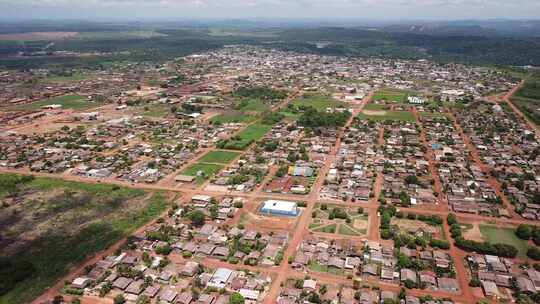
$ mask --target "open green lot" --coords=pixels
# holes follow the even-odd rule
[[[227,151],[211,151],[206,154],[200,159],[199,158],[199,162],[204,163],[229,164],[227,163],[229,163],[240,155],[240,153]]]
[[[257,118],[255,117],[250,115],[244,114],[241,112],[229,112],[231,113],[226,113],[220,114],[211,118],[210,121],[211,122],[215,124],[236,123],[248,123],[252,122]]]
[[[269,111],[270,109],[270,105],[266,103],[259,99],[244,99],[246,100],[242,100],[237,106],[236,109],[246,112],[262,112]]]
[[[494,226],[488,225],[480,225],[480,231],[485,241],[492,243],[492,244],[499,243],[511,245],[518,249],[518,257],[524,259],[528,256],[526,254],[528,247],[527,242],[518,238],[515,234],[515,230],[510,228],[502,228]]]
[[[291,104],[296,107],[312,107],[319,111],[323,111],[329,108],[335,108],[344,106],[344,103],[341,102],[330,97],[318,94],[312,94],[305,93],[301,98],[294,100]]]
[[[383,110],[389,106],[381,104],[375,104],[371,103],[366,105],[365,105],[363,109],[366,110],[379,111]]]
[[[196,163],[185,169],[181,174],[185,175],[194,176],[196,177],[196,182],[201,185],[204,181],[213,176],[220,171],[225,167],[224,165],[207,163]],[[197,174],[199,171],[203,173],[203,175],[199,176]]]
[[[267,133],[271,130],[271,126],[258,123],[250,125],[236,136],[224,142],[217,147],[224,149],[243,150],[247,148],[250,144],[260,139]]]
[[[0,304],[29,303],[68,273],[70,269],[90,256],[107,248],[135,231],[139,227],[163,213],[168,205],[168,196],[161,192],[152,192],[103,184],[91,184],[65,181],[58,179],[38,177],[34,178],[11,174],[0,174],[0,199],[7,203],[0,215],[0,238],[1,242],[0,263],[4,269],[0,273]],[[10,203],[13,198],[17,198],[17,204]]]
[[[383,121],[389,120],[396,121],[414,122],[416,120],[414,116],[411,112],[405,111],[381,111],[380,113],[374,114],[367,114],[363,112],[358,115],[357,117],[362,120]]]
[[[62,105],[62,109],[87,109],[96,107],[100,104],[88,101],[86,97],[78,95],[65,95],[63,96],[54,97],[34,102],[29,104],[20,105],[10,108],[16,110],[36,110],[40,109],[44,106],[48,105],[57,104]]]
[[[383,89],[376,92],[373,97],[373,100],[382,100],[399,103],[405,103],[408,96],[413,95],[414,95],[418,92],[388,88],[387,89]]]

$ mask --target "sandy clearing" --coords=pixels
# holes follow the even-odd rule
[[[369,110],[363,110],[362,113],[369,116],[384,116],[388,113],[385,111]]]

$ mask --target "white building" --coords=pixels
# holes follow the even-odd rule
[[[297,216],[299,212],[296,202],[285,201],[277,200],[268,200],[263,203],[263,205],[259,211],[264,214],[275,215]]]

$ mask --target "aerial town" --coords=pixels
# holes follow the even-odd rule
[[[33,303],[148,303],[185,304],[296,303],[419,304],[540,303],[540,130],[509,99],[523,84],[505,71],[467,65],[434,63],[428,60],[410,60],[338,57],[300,53],[243,45],[229,45],[223,48],[182,57],[164,64],[116,64],[99,70],[69,69],[61,76],[50,70],[0,71],[0,174],[14,176],[31,176],[35,185],[40,179],[111,187],[111,197],[118,191],[147,191],[167,197],[167,205],[151,219],[131,230],[128,236],[75,263],[51,285],[45,285]],[[63,204],[44,210],[38,202],[65,195],[80,203],[91,199],[64,192],[42,194],[27,190],[0,194],[1,212],[27,217],[25,203],[34,207],[28,221],[63,209]],[[1,226],[2,251],[15,254],[24,248],[15,237],[33,238],[41,232],[22,233],[19,226]]]

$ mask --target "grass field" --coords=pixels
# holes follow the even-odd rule
[[[200,159],[199,158],[199,162],[204,163],[226,164],[230,163],[233,160],[238,157],[240,153],[233,152],[227,151],[211,151],[206,154]]]
[[[226,113],[220,114],[211,118],[209,122],[221,124],[230,123],[248,123],[253,122],[256,118],[253,116],[244,114],[240,112],[234,112],[230,113]]]
[[[389,120],[396,121],[415,122],[416,120],[414,116],[411,112],[405,111],[383,111],[385,112],[380,114],[382,115],[368,115],[364,113],[360,113],[358,116],[359,119],[363,120],[384,121]]]
[[[376,92],[373,97],[373,100],[382,100],[399,103],[404,103],[406,102],[406,98],[410,95],[414,95],[417,93],[416,92],[404,90],[395,89],[387,88],[389,89],[384,89]]]
[[[254,124],[250,125],[240,133],[238,135],[227,141],[223,148],[237,150],[243,150],[247,148],[251,143],[260,139],[267,133],[271,130],[272,127],[268,125],[264,125],[259,123]]]
[[[170,107],[164,104],[148,104],[150,105],[143,106],[139,108],[140,113],[144,116],[155,118],[161,118],[165,117],[171,113]]]
[[[238,104],[238,105],[237,109],[241,111],[248,112],[262,112],[269,111],[271,106],[258,99],[247,99],[242,101]]]
[[[493,226],[487,225],[480,225],[480,231],[484,239],[489,242],[493,244],[497,243],[501,243],[511,245],[517,248],[519,252],[518,253],[518,258],[526,258],[526,254],[528,247],[527,242],[518,238],[515,234],[514,229],[508,228],[501,228]]]
[[[365,105],[363,109],[366,110],[379,111],[383,110],[388,107],[385,105],[379,104],[375,104],[372,103]]]
[[[168,206],[168,200],[165,193],[156,192],[152,194],[142,190],[119,187],[111,185],[71,182],[55,179],[38,177],[32,180],[19,183],[16,190],[24,200],[16,206],[9,206],[1,216],[2,236],[13,238],[23,236],[24,240],[17,241],[20,245],[10,250],[16,251],[6,258],[13,262],[30,262],[35,269],[34,273],[15,284],[13,289],[0,297],[0,304],[15,303],[28,303],[67,274],[71,267],[83,261],[89,256],[103,250],[132,233],[139,227],[160,215]],[[0,179],[2,187],[18,178],[14,175],[1,174]],[[26,235],[34,235],[33,239],[25,239]],[[13,210],[17,210],[17,216],[13,218]],[[1,277],[0,281],[5,282],[8,278]],[[10,192],[15,190],[8,186]]]
[[[204,181],[213,176],[220,171],[226,166],[218,164],[202,163],[196,163],[185,169],[181,174],[186,175],[192,176],[196,176],[196,181],[198,184],[202,184]],[[197,176],[198,171],[203,171],[204,176]]]
[[[297,107],[304,107],[311,106],[319,111],[324,110],[327,108],[333,108],[340,107],[344,106],[344,103],[327,96],[316,94],[304,94],[304,96],[298,99],[294,100],[291,104]]]
[[[99,105],[98,103],[90,102],[83,96],[77,95],[64,95],[62,96],[49,98],[28,104],[14,106],[10,109],[17,110],[38,110],[47,105],[58,104],[62,105],[64,109],[89,109],[95,107]]]

